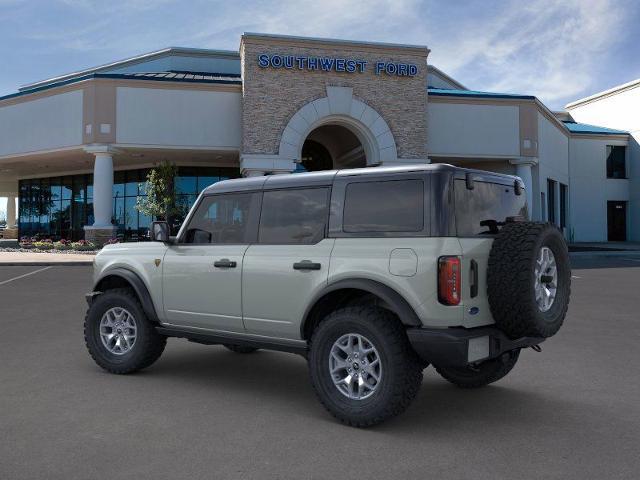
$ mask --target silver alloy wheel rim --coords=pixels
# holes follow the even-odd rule
[[[113,307],[105,312],[100,321],[100,337],[103,345],[109,353],[116,355],[123,355],[131,351],[135,344],[137,336],[137,326],[134,316],[126,309],[119,307]]]
[[[363,400],[369,397],[376,391],[382,379],[382,367],[379,353],[370,340],[360,334],[350,333],[342,336],[335,341],[331,349],[329,360],[329,371],[334,384],[340,393],[351,399],[358,400]]]
[[[543,246],[540,250],[536,260],[535,273],[535,296],[538,307],[541,312],[546,312],[552,307],[557,293],[558,279],[557,268],[554,255],[550,248]]]

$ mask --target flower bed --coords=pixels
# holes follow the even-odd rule
[[[0,248],[0,252],[24,252],[47,253],[53,253],[72,254],[76,253],[87,254],[94,254],[102,248],[91,242],[84,240],[74,241],[62,239],[58,241],[34,237],[22,237],[19,242],[19,248]],[[118,241],[110,241],[110,243],[115,243]]]
[[[66,250],[46,249],[41,249],[31,247],[33,248],[0,248],[0,253],[4,252],[33,253],[47,253],[61,255],[69,254],[73,254],[92,255],[98,252],[100,250],[76,250],[70,249]]]

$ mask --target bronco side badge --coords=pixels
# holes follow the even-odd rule
[[[159,268],[159,266],[161,262],[161,260],[159,259],[155,259],[154,262],[157,268],[158,266]]]

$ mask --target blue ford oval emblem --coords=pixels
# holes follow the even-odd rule
[[[475,315],[479,313],[479,308],[474,306],[469,309],[469,314],[471,315]]]

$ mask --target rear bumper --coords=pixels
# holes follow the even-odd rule
[[[545,338],[535,337],[524,337],[514,340],[510,339],[496,327],[486,327],[468,328],[457,327],[440,329],[430,328],[411,328],[407,330],[410,343],[418,355],[426,362],[438,366],[461,367],[498,357],[504,353],[512,350],[537,345],[543,342]]]

